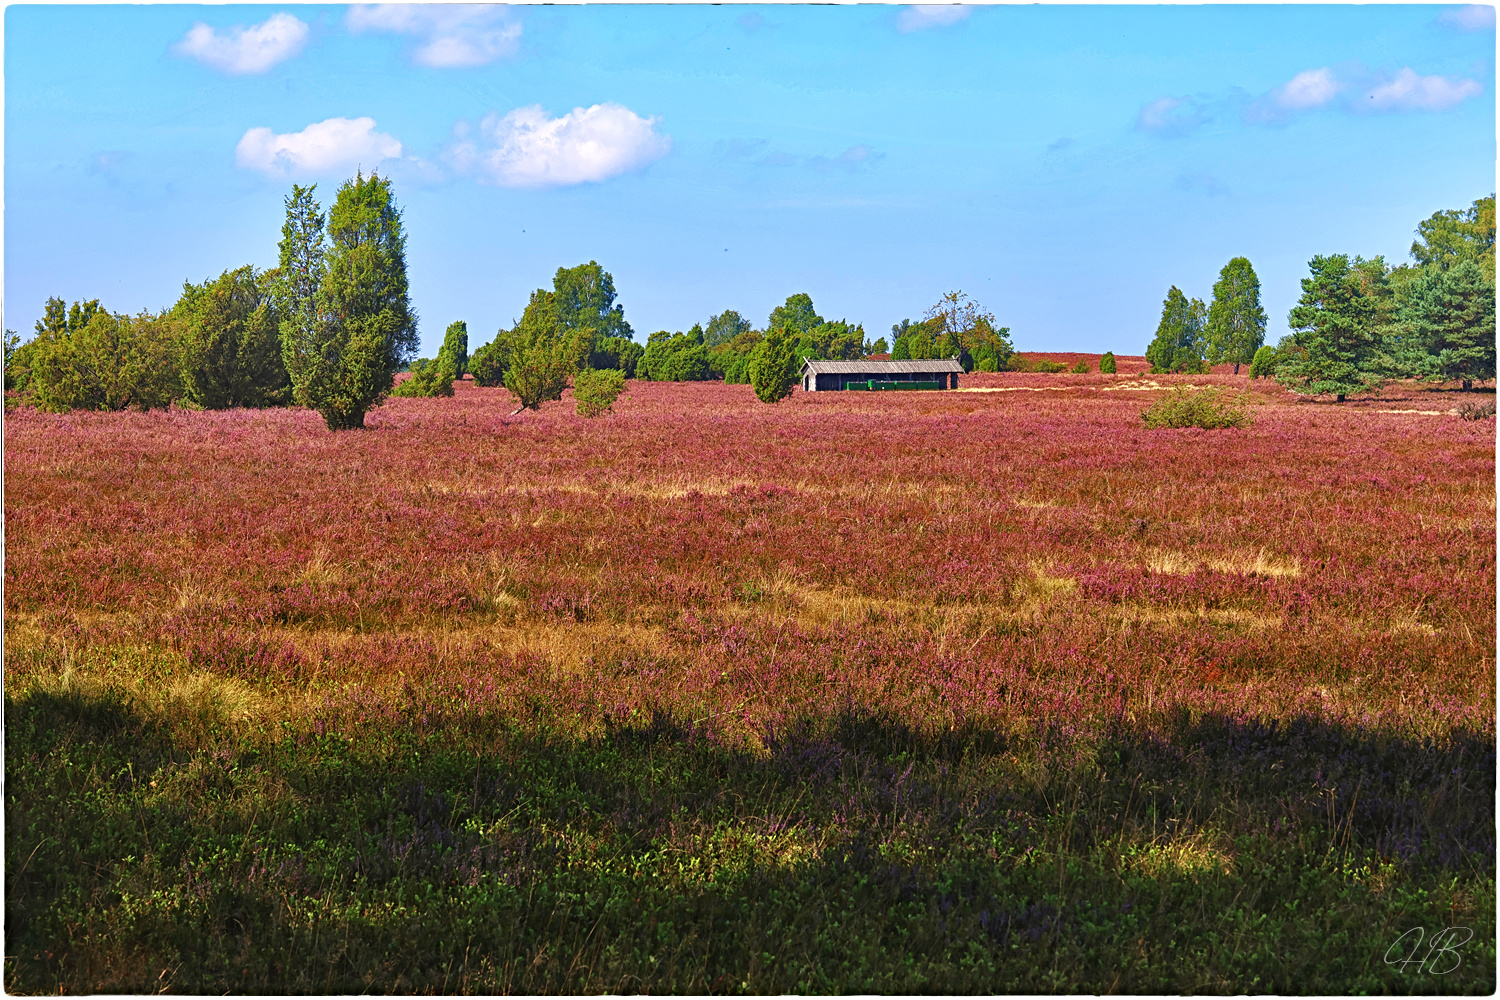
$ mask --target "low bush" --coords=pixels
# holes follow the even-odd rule
[[[593,418],[609,412],[623,389],[626,374],[618,369],[590,370],[579,371],[574,378],[574,394],[578,413],[583,416]]]
[[[1117,364],[1116,359],[1112,352],[1107,351],[1102,355],[1099,367],[1099,372],[1107,374],[1115,374],[1117,371]]]
[[[1247,410],[1230,399],[1219,389],[1190,390],[1185,387],[1177,387],[1169,395],[1158,400],[1140,414],[1147,427],[1152,429],[1196,427],[1207,429],[1240,428],[1249,426],[1254,420]]]
[[[1079,374],[1088,374],[1091,370],[1089,363],[1085,360],[1080,360],[1072,367],[1071,372]]]

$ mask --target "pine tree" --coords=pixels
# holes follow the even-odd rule
[[[1101,357],[1099,368],[1100,373],[1109,374],[1115,374],[1117,371],[1117,363],[1115,355],[1111,352],[1107,350]]]
[[[1482,261],[1470,258],[1451,265],[1447,270],[1428,269],[1411,280],[1400,313],[1402,330],[1421,354],[1416,374],[1445,381],[1460,380],[1467,390],[1475,380],[1494,379],[1496,372],[1496,294]]]
[[[1298,348],[1278,364],[1275,377],[1284,387],[1301,394],[1334,394],[1339,403],[1349,394],[1368,391],[1379,386],[1384,380],[1373,368],[1379,346],[1379,325],[1383,285],[1374,275],[1373,262],[1341,255],[1315,256],[1309,263],[1311,276],[1300,281],[1304,293],[1289,315],[1293,344]]]
[[[1260,284],[1248,258],[1236,257],[1225,265],[1214,287],[1212,303],[1209,309],[1205,339],[1209,364],[1232,363],[1237,375],[1241,364],[1249,364],[1265,340],[1266,316],[1260,302]]]
[[[275,278],[248,266],[225,272],[218,278],[199,285],[185,283],[182,297],[170,313],[179,326],[178,340],[184,399],[190,404],[207,409],[284,405],[290,398],[290,385],[281,354],[278,319],[274,310],[272,289]]]

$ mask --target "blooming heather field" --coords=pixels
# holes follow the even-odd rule
[[[1168,384],[1250,386],[1244,376],[1146,376],[1121,357],[1121,375],[969,375],[958,393],[803,393],[766,407],[744,385],[632,383],[612,415],[588,422],[567,401],[510,418],[511,395],[462,383],[454,399],[392,399],[362,431],[330,435],[308,410],[6,416],[6,988],[13,992],[1296,992],[1491,992],[1495,987],[1495,423],[1451,413],[1475,394],[1408,388],[1334,407],[1254,383],[1255,425],[1238,431],[1145,430],[1138,414]]]

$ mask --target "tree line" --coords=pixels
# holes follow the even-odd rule
[[[788,396],[806,359],[957,359],[965,371],[1062,371],[1062,363],[1027,361],[1012,349],[1009,328],[961,291],[948,292],[917,321],[903,320],[872,342],[860,324],[822,318],[808,293],[791,294],[759,330],[736,310],[725,310],[684,332],[656,331],[640,345],[618,302],[612,276],[596,262],[556,270],[551,289],[534,290],[520,318],[470,354],[467,323],[450,323],[435,359],[416,358],[418,318],[409,301],[403,220],[387,178],[359,175],[343,184],[326,214],[315,198],[316,186],[294,186],[287,199],[276,268],[240,267],[200,284],[186,283],[178,303],[158,313],[112,314],[96,300],[67,304],[52,297],[28,342],[6,331],[4,385],[43,410],[303,406],[319,411],[330,430],[362,427],[366,413],[389,396],[452,396],[454,382],[468,373],[481,386],[505,386],[517,397],[517,412],[557,399],[571,386],[581,414],[607,413],[627,379],[748,383],[768,403]],[[1292,333],[1267,347],[1259,281],[1248,259],[1236,256],[1221,270],[1210,305],[1170,288],[1147,356],[1153,372],[1202,372],[1219,363],[1250,366],[1251,377],[1271,376],[1295,392],[1345,395],[1371,389],[1392,378],[1472,382],[1495,377],[1494,195],[1461,210],[1439,212],[1419,225],[1410,265],[1338,255],[1314,257],[1289,321]],[[1114,372],[1114,354],[1105,352],[1099,370]]]
[[[1300,280],[1302,294],[1287,318],[1291,331],[1273,347],[1265,344],[1266,317],[1260,302],[1260,284],[1248,259],[1237,256],[1221,270],[1210,305],[1187,297],[1174,285],[1167,294],[1158,328],[1146,352],[1152,372],[1205,372],[1214,364],[1249,365],[1251,378],[1269,377],[1299,394],[1332,394],[1340,403],[1349,395],[1373,390],[1390,380],[1459,381],[1465,389],[1496,377],[1495,284],[1495,198],[1493,194],[1464,209],[1439,211],[1419,224],[1410,250],[1411,264],[1390,265],[1382,256],[1317,255],[1309,263],[1309,276]]]

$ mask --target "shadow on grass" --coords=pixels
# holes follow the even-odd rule
[[[1056,729],[1022,737],[973,726],[939,733],[857,706],[765,734],[765,755],[724,748],[711,733],[661,708],[590,740],[560,739],[497,719],[492,732],[455,739],[393,731],[377,750],[358,752],[338,733],[181,744],[171,724],[138,716],[119,696],[62,690],[8,699],[7,988],[14,992],[714,992],[1487,992],[1494,987],[1494,737],[1460,732],[1441,742],[1350,730],[1305,717],[1268,723],[1205,715],[1085,738]],[[1466,965],[1443,978],[1383,963],[1381,956],[1404,930],[1466,923],[1477,932]]]

